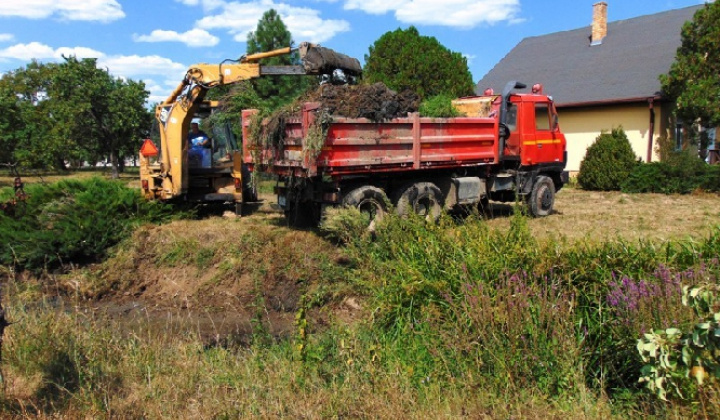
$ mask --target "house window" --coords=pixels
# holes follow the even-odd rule
[[[717,133],[718,129],[714,127],[709,127],[711,128],[707,128],[708,144],[708,149],[717,149],[720,145],[718,145],[717,140]]]
[[[535,106],[535,111],[536,131],[549,131],[551,126],[550,123],[550,116],[548,104],[544,103],[537,103]]]
[[[682,150],[683,146],[683,125],[681,121],[678,121],[675,126],[675,138],[676,142],[675,146],[675,150],[678,151]]]

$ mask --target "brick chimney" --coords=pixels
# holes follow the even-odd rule
[[[591,46],[596,45],[600,45],[607,34],[607,2],[598,2],[593,5],[593,19],[592,23]]]

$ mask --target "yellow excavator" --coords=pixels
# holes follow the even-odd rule
[[[148,138],[140,149],[140,175],[142,192],[146,198],[166,201],[175,200],[234,203],[236,213],[241,215],[243,202],[255,199],[253,191],[249,188],[249,180],[244,168],[241,149],[228,129],[212,132],[212,147],[202,150],[191,147],[188,141],[191,123],[195,118],[209,115],[217,106],[217,102],[204,100],[207,91],[214,87],[233,84],[243,81],[269,75],[333,75],[339,69],[345,77],[355,77],[361,75],[362,69],[358,60],[314,44],[303,42],[296,48],[288,47],[271,51],[242,56],[237,60],[226,60],[218,64],[197,64],[190,67],[181,83],[177,86],[167,99],[156,107],[156,116],[159,132],[159,147]],[[299,52],[300,65],[271,66],[259,64],[261,59],[289,54]]]

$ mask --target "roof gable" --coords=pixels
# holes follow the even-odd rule
[[[499,92],[509,80],[517,80],[527,84],[542,83],[546,93],[552,95],[559,106],[629,101],[660,96],[661,86],[658,77],[669,70],[681,41],[681,29],[684,22],[691,20],[695,12],[704,6],[700,5],[619,21],[609,22],[607,35],[600,45],[590,46],[590,27],[540,36],[525,38],[502,59],[477,85],[477,91],[481,92],[490,87]]]

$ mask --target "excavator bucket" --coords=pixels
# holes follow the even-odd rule
[[[299,53],[304,68],[307,74],[332,74],[334,70],[338,69],[343,71],[346,75],[355,76],[361,75],[362,69],[359,60],[323,47],[305,42],[299,45]]]

